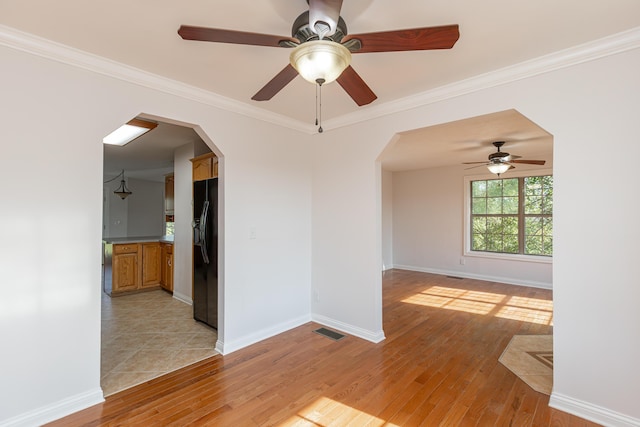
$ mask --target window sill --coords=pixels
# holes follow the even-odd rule
[[[513,261],[552,264],[553,262],[553,257],[545,256],[528,255],[516,254],[510,254],[498,253],[475,251],[465,251],[464,256],[467,257],[504,260]]]

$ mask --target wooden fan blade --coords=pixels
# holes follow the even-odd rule
[[[263,34],[230,30],[182,25],[178,30],[178,34],[185,40],[192,40],[225,43],[251,45],[257,46],[286,47],[279,42],[291,42],[298,45],[301,41],[291,37]]]
[[[464,169],[464,170],[468,170],[476,168],[483,166],[487,165],[486,164],[486,163],[485,161],[485,165],[478,165],[469,167]]]
[[[532,164],[535,165],[543,165],[547,162],[544,160],[512,160],[508,163]]]
[[[334,34],[337,28],[337,26],[343,1],[341,0],[309,0],[309,27],[317,32],[322,38],[324,35],[329,36]],[[319,22],[326,24],[330,27],[325,34],[320,34],[318,31],[321,27],[316,28],[316,26]]]
[[[362,45],[361,49],[353,52],[354,53],[385,52],[418,50],[451,49],[459,37],[459,30],[458,25],[447,25],[449,26],[430,27],[370,33],[351,35],[345,36],[342,41],[343,44],[351,39],[359,39]]]
[[[359,106],[366,105],[374,101],[377,97],[375,94],[353,68],[352,66],[348,66],[337,79],[337,81],[340,85],[355,102]]]
[[[270,81],[251,98],[252,100],[261,101],[269,100],[295,78],[299,74],[292,65],[289,64]]]
[[[461,164],[488,164],[488,162],[487,161],[484,161],[480,162],[464,162]]]

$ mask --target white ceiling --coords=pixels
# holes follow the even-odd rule
[[[524,160],[544,160],[550,164],[552,160],[553,137],[547,132],[515,110],[504,111],[401,133],[386,148],[380,157],[384,170],[397,171],[412,170],[446,166],[460,165],[464,162],[487,161],[490,154],[497,150],[492,144],[495,141],[506,141],[501,150],[520,157]],[[516,165],[520,168],[527,168],[522,165]]]
[[[190,142],[197,142],[202,140],[192,128],[171,124],[159,122],[156,128],[137,138],[124,146],[104,145],[104,166],[103,173],[106,178],[111,178],[125,169],[127,177],[150,180],[163,181],[165,175],[173,171],[174,153],[176,148]]]
[[[250,97],[287,65],[290,49],[188,41],[182,40],[176,32],[181,24],[289,36],[294,19],[307,8],[306,0],[194,0],[183,2],[161,0],[111,1],[63,0],[0,0],[0,24],[147,71],[311,125],[315,117],[315,87],[298,77],[271,100],[262,102],[251,101]],[[451,50],[359,54],[353,55],[352,65],[379,97],[370,106],[358,107],[337,84],[327,84],[323,91],[323,119],[330,120],[417,94],[442,86],[536,58],[640,26],[640,0],[541,0],[531,1],[495,0],[458,0],[444,1],[422,0],[344,0],[342,15],[351,34],[459,23],[461,38]],[[494,135],[476,135],[475,140],[488,142]]]

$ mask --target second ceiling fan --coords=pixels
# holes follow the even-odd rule
[[[257,101],[268,101],[281,90],[299,74],[308,81],[320,85],[336,80],[358,106],[366,105],[378,98],[350,64],[352,53],[361,53],[448,49],[452,48],[459,37],[458,25],[439,26],[349,35],[344,21],[340,15],[343,0],[308,0],[309,10],[304,12],[294,21],[290,37],[231,30],[182,25],[177,32],[183,39],[225,43],[287,48],[293,48],[290,58],[290,63],[251,98]]]
[[[513,163],[520,164],[545,165],[545,160],[529,160],[521,159],[521,156],[512,155],[507,152],[501,151],[501,147],[505,144],[505,141],[496,141],[491,144],[498,150],[496,152],[489,154],[487,161],[471,162],[462,162],[466,165],[486,165],[490,172],[499,176],[508,170],[514,168]],[[469,169],[479,166],[474,166]]]

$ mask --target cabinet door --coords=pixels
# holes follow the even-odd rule
[[[163,243],[162,246],[162,256],[161,279],[161,285],[164,289],[168,291],[173,292],[173,244]]]
[[[211,157],[204,158],[198,159],[193,161],[193,180],[195,181],[204,180],[208,179],[212,177],[212,164],[213,162]]]
[[[174,213],[174,175],[170,175],[165,177],[165,214],[170,215]]]
[[[173,293],[173,254],[170,252],[168,252],[165,257],[164,265],[166,278],[165,279],[165,284],[164,288],[169,291]]]
[[[158,285],[161,279],[161,247],[159,242],[152,243],[146,243],[142,244],[142,282],[141,287],[146,287]]]
[[[113,276],[112,280],[113,292],[132,290],[137,289],[139,284],[138,255],[137,251],[129,253],[115,254],[113,257]]]

